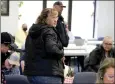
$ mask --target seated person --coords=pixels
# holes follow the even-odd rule
[[[89,57],[89,61],[88,65],[89,65],[91,71],[97,72],[99,68],[100,63],[106,58],[108,57],[112,57],[115,58],[115,52],[112,46],[113,41],[111,37],[107,36],[105,37],[104,37],[102,45],[98,46],[90,53]]]
[[[100,66],[99,70],[98,71],[96,84],[115,84],[115,59],[113,58],[106,58],[102,63]]]
[[[9,75],[20,74],[19,67],[20,63],[19,65],[19,59],[20,59],[18,54],[15,52],[13,52],[10,56],[10,58],[7,58],[5,61],[4,65],[4,69],[3,70],[5,75]]]
[[[1,35],[1,49],[0,47],[1,51],[1,73],[2,77],[1,82],[2,84],[6,84],[4,73],[3,69],[4,67],[4,63],[6,59],[10,56],[10,52],[7,51],[10,50],[11,47],[15,47],[13,46],[15,45],[13,40],[13,36],[7,32],[2,32]]]

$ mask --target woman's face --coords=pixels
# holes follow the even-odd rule
[[[46,20],[46,23],[50,26],[56,27],[57,23],[58,17],[57,15],[53,16],[49,14],[48,15],[48,16]]]
[[[112,67],[108,68],[107,68],[105,73],[104,76],[104,80],[103,78],[104,84],[115,84],[115,69]]]
[[[109,51],[112,49],[112,41],[113,43],[112,39],[105,39],[103,42],[103,46],[104,50],[108,52]]]

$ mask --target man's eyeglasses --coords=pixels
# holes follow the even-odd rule
[[[111,46],[113,44],[109,43],[103,43],[106,45],[110,45]]]

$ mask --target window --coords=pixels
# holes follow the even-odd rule
[[[94,11],[94,6],[93,1],[73,1],[72,4],[73,4],[72,7],[72,19],[71,30],[74,36],[80,36],[82,38],[89,39],[87,38],[92,38],[93,34],[93,17],[94,19],[93,15]]]

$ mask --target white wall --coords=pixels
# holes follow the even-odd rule
[[[96,16],[96,32],[97,30],[96,35],[97,37],[104,36],[111,36],[114,40],[114,1],[97,1],[97,5]]]
[[[12,34],[13,36],[14,34],[18,28],[18,1],[10,1],[9,6],[9,16],[1,16],[1,32],[8,32]]]
[[[35,0],[37,1],[25,1],[27,0],[23,1],[23,5],[22,5],[20,9],[19,7],[19,14],[21,14],[22,15],[19,21],[18,22],[18,28],[21,29],[22,24],[24,23],[28,24],[27,25],[29,29],[31,27],[34,22],[35,24],[35,22],[37,18],[40,14],[42,10],[43,6],[42,3],[43,5],[43,1],[42,0],[40,1]],[[36,10],[36,8],[37,8],[37,9]],[[27,11],[27,9],[28,9],[28,10]],[[31,10],[31,11],[30,12],[30,10]]]

